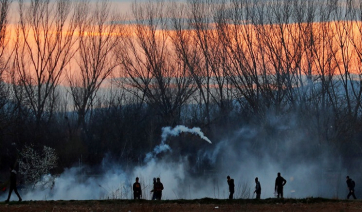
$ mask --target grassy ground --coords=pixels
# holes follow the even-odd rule
[[[158,201],[140,200],[136,201],[130,200],[111,200],[63,201],[28,201],[20,202],[0,203],[0,211],[24,212],[69,211],[75,211],[79,212],[88,211],[114,211],[137,212],[142,212],[147,211],[158,212],[199,211],[229,211],[227,212],[240,211],[251,212],[258,211],[262,212],[271,211],[281,211],[285,212],[304,211],[320,211],[324,212],[334,211],[343,212],[362,211],[362,201],[356,200],[340,200],[317,198],[295,199],[274,199],[256,200],[246,199],[228,200],[212,199],[204,198],[206,199],[188,200],[166,200]]]

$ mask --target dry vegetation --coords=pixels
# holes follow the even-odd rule
[[[362,202],[358,201],[336,200],[316,198],[308,198],[306,199],[286,199],[282,200],[274,199],[268,199],[259,201],[255,200],[235,200],[231,201],[227,200],[205,199],[193,200],[184,200],[152,201],[143,200],[139,201],[125,200],[98,200],[76,201],[32,201],[17,203],[19,202],[12,202],[9,204],[0,203],[0,211],[34,212],[51,211],[76,211],[80,212],[87,211],[129,211],[133,212],[156,211],[171,211],[175,212],[180,211],[226,211],[230,212],[235,211],[285,211],[283,212],[296,211],[340,211],[362,211]]]

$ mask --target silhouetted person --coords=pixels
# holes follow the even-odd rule
[[[256,199],[260,199],[261,191],[261,186],[259,181],[258,180],[258,176],[257,178],[256,176],[255,181],[256,184],[254,193],[256,193]]]
[[[9,202],[11,195],[11,194],[14,189],[15,194],[18,196],[19,200],[19,202],[23,200],[22,199],[19,194],[17,190],[17,184],[16,186],[17,180],[17,173],[15,169],[14,170],[14,166],[13,165],[10,169],[10,183],[9,194],[7,200],[4,202]]]
[[[355,187],[355,183],[351,178],[350,179],[348,175],[346,178],[346,181],[349,192],[347,196],[347,198],[348,200],[351,195],[352,195],[355,200],[356,198],[354,189]]]
[[[279,197],[283,198],[283,187],[286,183],[287,182],[283,177],[282,178],[280,173],[279,172],[275,182],[275,192],[277,192],[277,196],[279,199]]]
[[[162,190],[164,189],[163,185],[160,180],[160,178],[157,178],[157,180],[154,186],[154,191],[155,199],[157,200],[161,200],[162,194]]]
[[[153,189],[150,191],[153,192],[152,199],[152,200],[156,200],[156,196],[154,190],[155,192],[155,186],[157,182],[155,177],[154,179],[153,177]]]
[[[139,178],[137,177],[136,176],[136,181],[133,185],[134,199],[140,199],[142,196],[142,191],[141,186],[139,182]]]
[[[234,184],[234,179],[231,179],[230,176],[227,176],[227,181],[229,188],[229,194],[230,192],[229,197],[229,199],[233,199],[234,189],[235,185]]]

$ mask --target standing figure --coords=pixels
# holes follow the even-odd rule
[[[160,180],[160,178],[157,178],[157,180],[154,187],[154,191],[155,199],[157,200],[161,200],[162,194],[162,190],[164,189],[163,185]]]
[[[14,189],[15,194],[18,196],[19,200],[20,203],[22,201],[22,199],[19,194],[17,190],[16,181],[17,181],[16,177],[17,179],[17,173],[15,169],[14,170],[14,166],[11,166],[10,169],[10,185],[9,194],[7,200],[4,202],[9,202],[11,195],[11,194]]]
[[[255,181],[256,184],[254,193],[256,193],[256,199],[260,199],[261,191],[261,185],[259,181],[258,180],[258,176],[257,178],[256,176]]]
[[[354,190],[355,186],[355,182],[350,178],[349,177],[348,175],[346,178],[346,181],[349,192],[347,196],[347,198],[348,200],[351,195],[352,195],[355,200],[356,198]]]
[[[139,182],[139,178],[137,177],[136,176],[136,181],[133,185],[134,199],[140,199],[142,196],[142,191],[141,186]]]
[[[279,197],[283,198],[283,187],[286,183],[287,181],[282,177],[280,173],[279,172],[275,182],[275,192],[277,192],[277,196],[279,199]]]
[[[235,185],[234,184],[234,179],[231,179],[230,176],[227,176],[227,181],[229,188],[229,194],[230,192],[229,197],[229,199],[233,199],[234,189]]]

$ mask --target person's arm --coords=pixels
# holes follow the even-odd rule
[[[283,178],[283,187],[285,185],[287,181]]]

